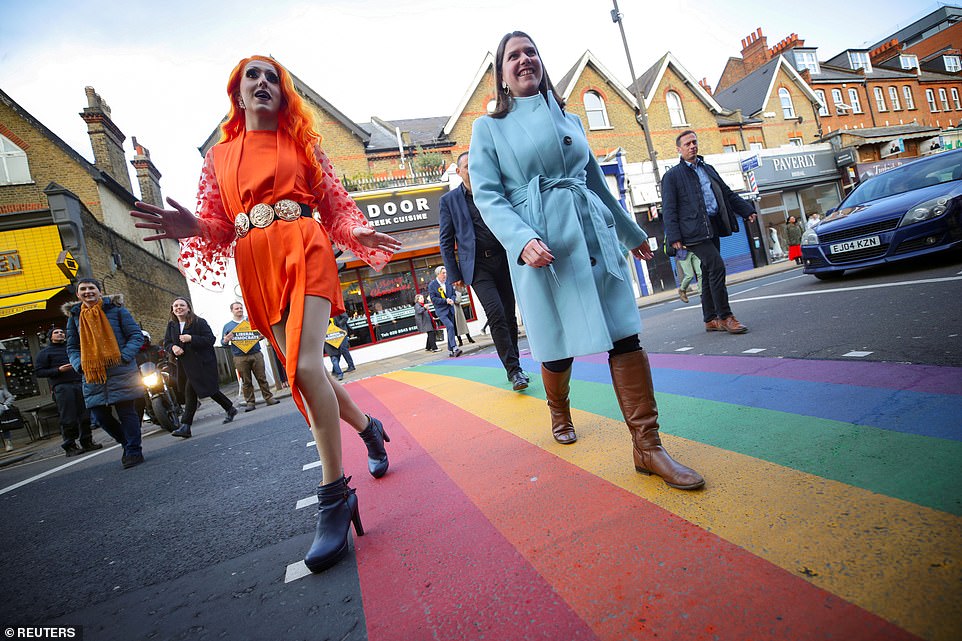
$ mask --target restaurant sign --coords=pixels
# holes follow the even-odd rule
[[[357,205],[377,231],[388,233],[404,230],[435,226],[439,225],[439,200],[449,190],[445,184],[399,191],[383,192],[370,192],[352,196]]]

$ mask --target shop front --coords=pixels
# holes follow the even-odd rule
[[[425,296],[428,309],[434,311],[427,296],[427,286],[435,277],[435,268],[443,264],[438,243],[439,200],[450,188],[446,182],[401,189],[351,194],[360,209],[377,230],[394,236],[402,242],[402,248],[381,272],[375,272],[347,252],[338,259],[342,292],[348,317],[351,346],[356,347],[384,342],[418,333],[414,316],[415,295],[421,294]],[[466,320],[476,320],[474,299],[469,292],[460,297]]]
[[[786,223],[791,215],[805,227],[813,214],[823,217],[826,211],[836,207],[841,199],[839,187],[839,173],[834,152],[830,149],[760,156],[760,166],[754,170],[759,192],[759,221],[762,231],[761,237],[769,264],[787,260]]]

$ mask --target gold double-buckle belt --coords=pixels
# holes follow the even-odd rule
[[[288,199],[278,201],[272,206],[266,203],[257,204],[248,212],[240,212],[235,218],[234,225],[237,238],[243,238],[249,233],[252,226],[258,228],[265,228],[272,224],[275,220],[294,221],[301,217],[313,217],[310,206]]]

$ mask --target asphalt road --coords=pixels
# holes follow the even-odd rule
[[[351,558],[321,575],[290,580],[313,536],[315,509],[296,509],[297,502],[310,496],[320,476],[316,469],[302,469],[316,460],[309,432],[289,399],[277,406],[239,415],[232,425],[220,425],[219,407],[206,402],[195,423],[194,438],[183,442],[161,432],[145,437],[146,465],[122,471],[119,448],[105,449],[93,455],[68,460],[61,457],[0,469],[0,533],[3,543],[0,625],[83,625],[85,639],[367,639],[357,567]],[[676,300],[644,308],[642,344],[651,352],[901,362],[962,367],[959,331],[962,262],[957,255],[915,264],[849,274],[840,281],[822,282],[795,270],[731,286],[732,309],[752,331],[742,336],[704,332],[697,296],[687,305]],[[365,470],[363,445],[349,440],[345,444],[345,468]],[[353,484],[361,495],[375,491],[373,478],[356,474]]]

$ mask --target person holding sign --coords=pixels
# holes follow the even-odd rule
[[[349,348],[350,344],[348,318],[345,312],[329,320],[330,322],[325,343],[325,352],[330,358],[332,365],[332,372],[338,381],[343,380],[343,374],[352,372],[356,370]],[[340,365],[340,358],[343,357],[348,366],[347,370],[342,371]]]
[[[273,395],[266,378],[264,360],[259,343],[263,337],[260,333],[252,329],[244,314],[243,302],[234,302],[229,306],[233,319],[224,325],[222,333],[222,345],[230,346],[236,371],[242,381],[242,393],[245,399],[246,413],[256,408],[252,377],[256,380],[266,405],[270,406],[279,402]]]

